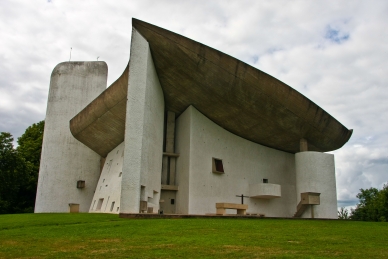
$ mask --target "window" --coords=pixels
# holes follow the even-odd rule
[[[175,199],[171,199],[171,205],[174,205],[175,203]]]
[[[77,183],[77,188],[81,189],[85,187],[85,181],[83,180],[78,180]]]
[[[217,158],[213,158],[212,165],[213,174],[214,173],[224,173],[224,169],[222,160]]]
[[[264,178],[263,179],[263,183],[268,183],[268,179]]]
[[[119,175],[120,178],[122,176],[122,172],[120,172]]]
[[[104,198],[100,198],[102,199],[99,199],[97,206],[96,211],[100,211],[104,200]]]
[[[115,203],[115,201],[113,201],[111,205],[110,211],[113,211]]]

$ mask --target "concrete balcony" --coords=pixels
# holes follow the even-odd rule
[[[250,198],[268,199],[279,198],[281,197],[281,185],[276,184],[264,183],[256,183],[258,184],[253,184],[249,185],[249,194]]]

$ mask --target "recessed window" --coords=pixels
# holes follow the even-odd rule
[[[263,183],[268,183],[268,179],[264,178],[263,179]]]
[[[175,203],[175,199],[171,199],[171,205],[174,205]]]
[[[84,188],[85,188],[85,181],[83,180],[78,180],[77,183],[77,188],[81,189]]]
[[[110,211],[113,211],[115,203],[115,201],[113,201],[111,205]]]
[[[119,175],[120,178],[122,176],[122,172],[120,172]]]
[[[224,169],[222,160],[217,158],[213,158],[212,165],[213,173],[224,173]]]
[[[104,198],[102,198],[98,200],[98,204],[97,205],[96,211],[100,211],[104,200]]]

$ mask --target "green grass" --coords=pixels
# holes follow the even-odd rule
[[[0,215],[0,258],[330,258],[334,257],[343,258],[388,258],[388,223],[341,221],[309,220],[254,219],[121,219],[116,215],[102,214],[22,214],[18,215]]]

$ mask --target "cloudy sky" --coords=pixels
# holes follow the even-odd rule
[[[279,79],[297,90],[316,103],[354,132],[349,142],[341,150],[334,151],[336,163],[338,206],[351,206],[357,202],[356,196],[360,188],[381,187],[388,181],[388,32],[388,1],[272,1],[244,0],[229,1],[139,0],[124,1],[16,0],[0,0],[0,131],[12,132],[15,138],[19,137],[29,125],[44,119],[51,71],[58,63],[69,60],[70,48],[72,48],[71,61],[93,61],[98,59],[107,62],[109,69],[108,84],[112,83],[123,71],[129,59],[132,16],[188,37],[233,56]]]

